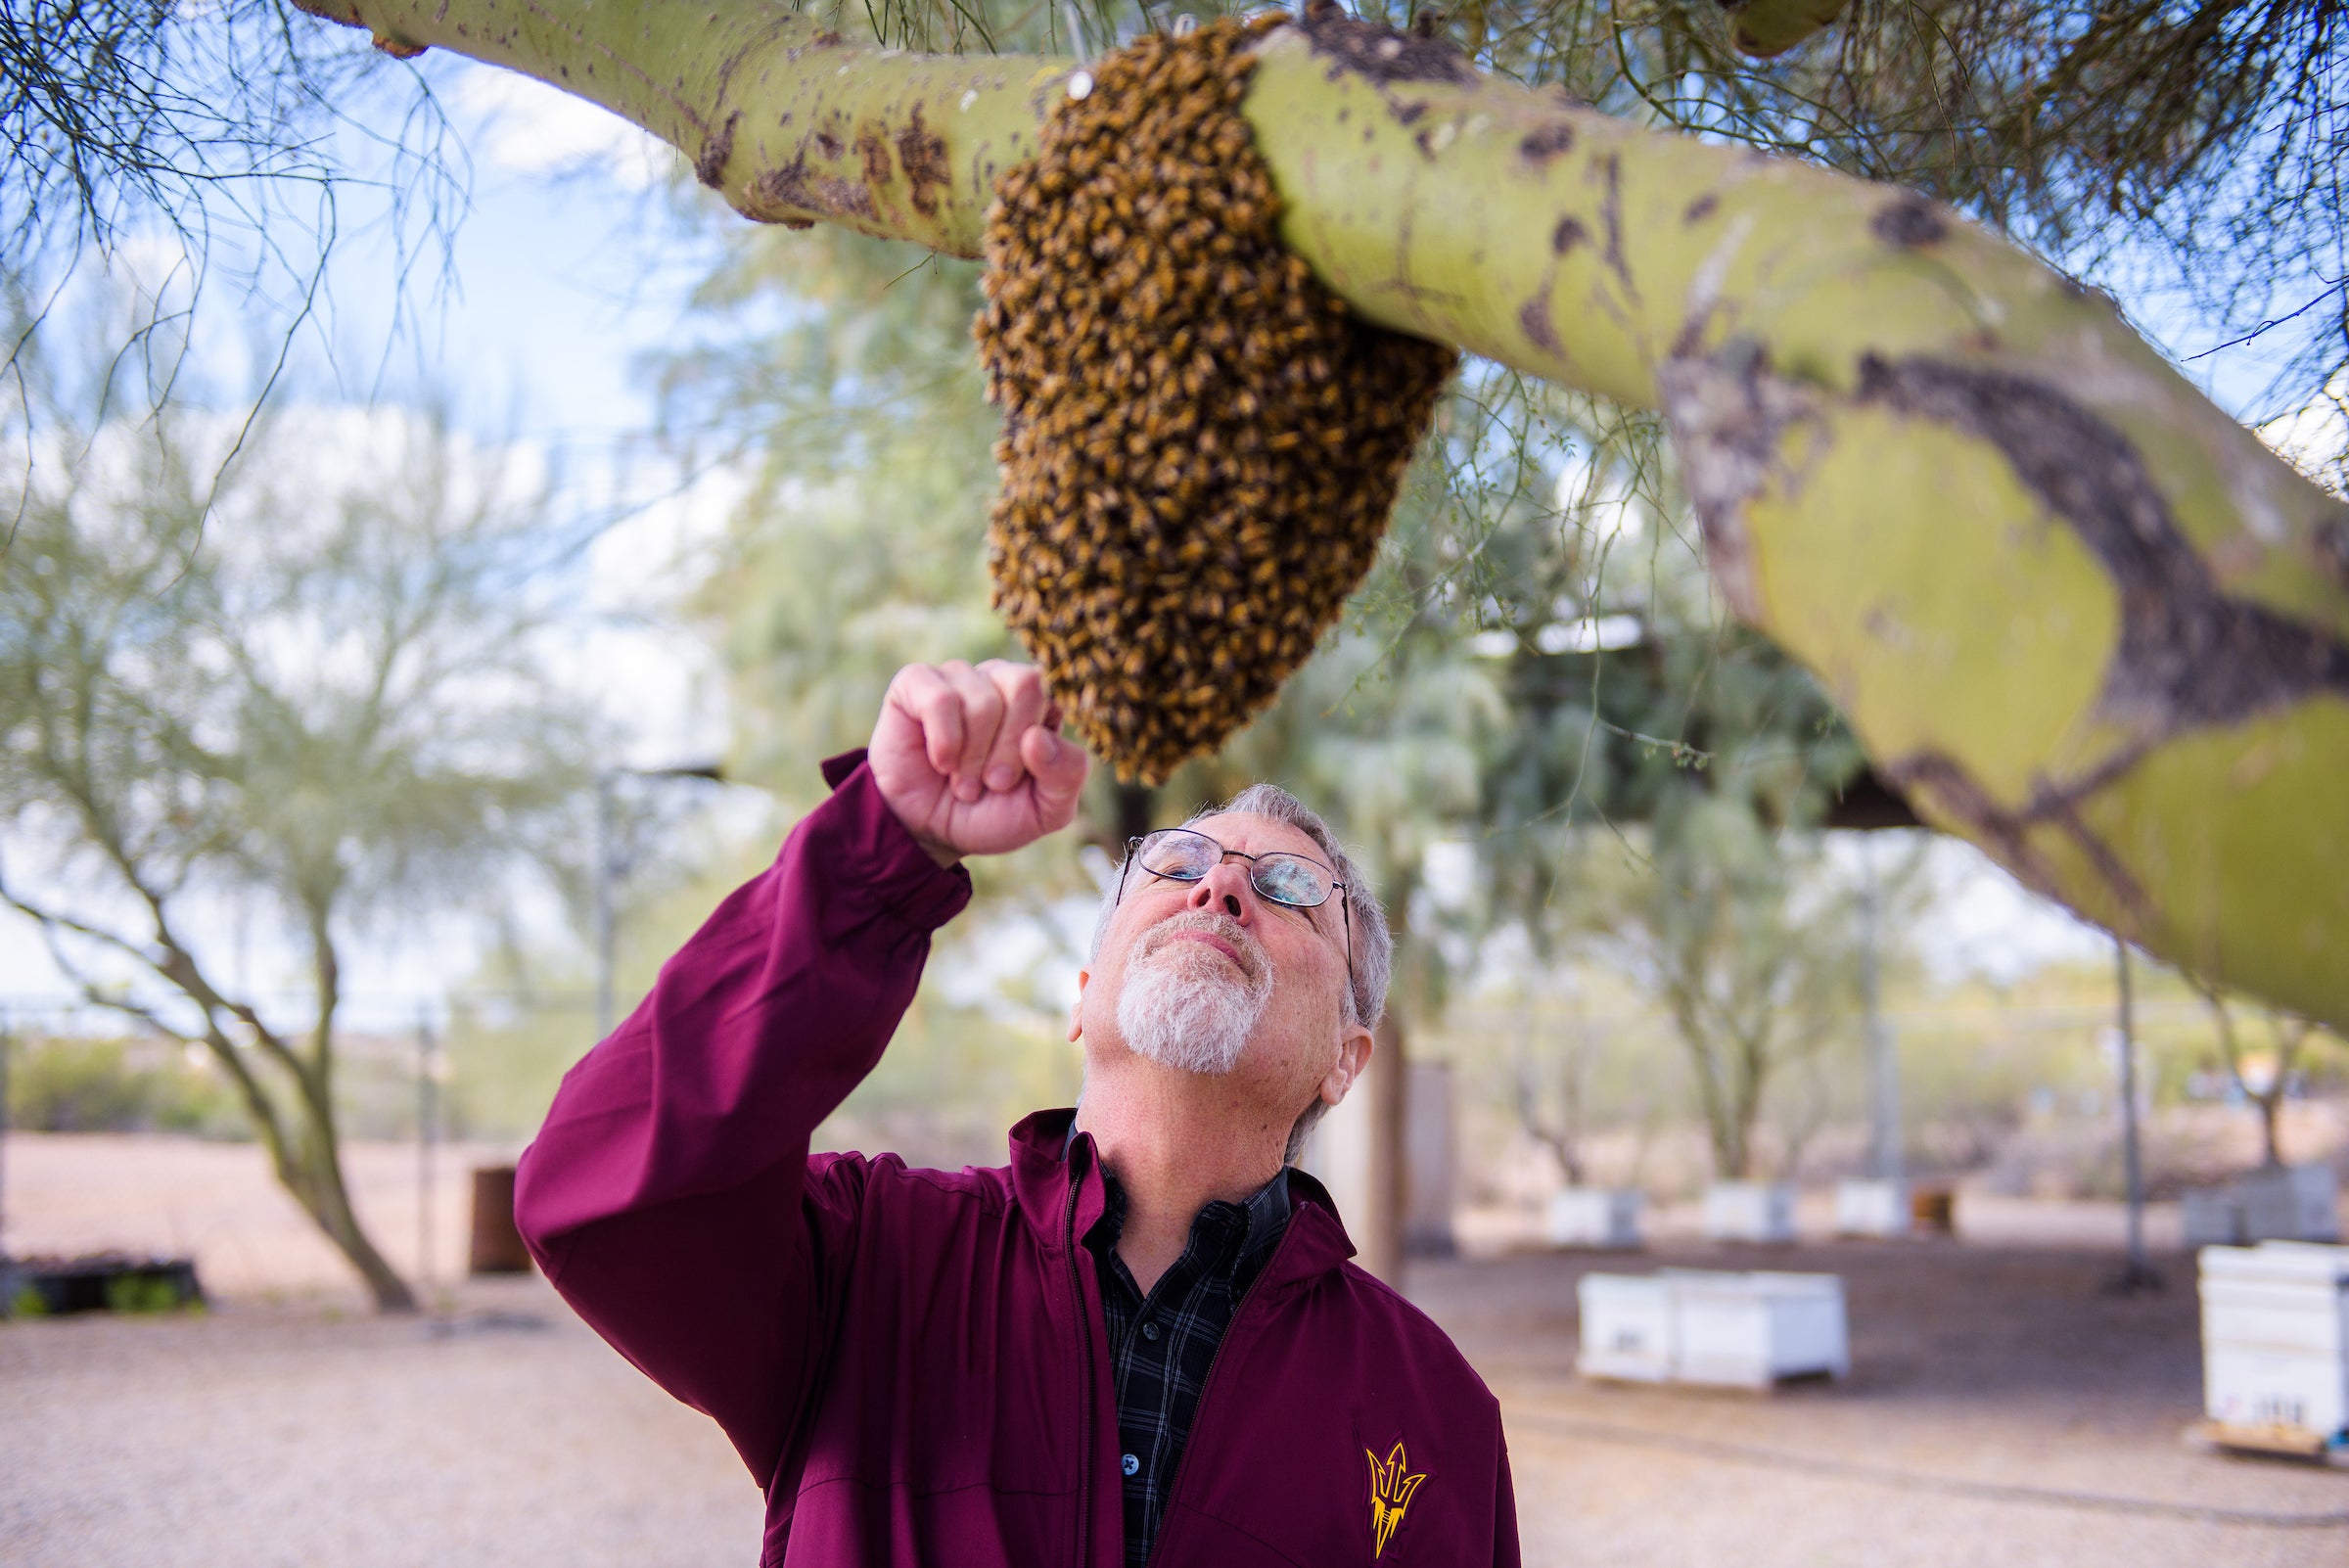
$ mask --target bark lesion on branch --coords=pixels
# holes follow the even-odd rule
[[[1402,82],[1429,81],[1457,86],[1475,86],[1480,79],[1473,64],[1455,45],[1440,37],[1402,32],[1383,25],[1354,19],[1334,4],[1308,4],[1293,25],[1308,39],[1314,53],[1329,62],[1326,74],[1333,82],[1350,73],[1383,89]]]
[[[1996,449],[2028,491],[2087,548],[2116,589],[2121,628],[2093,715],[2128,734],[2130,757],[2194,729],[2233,724],[2325,694],[2349,698],[2349,640],[2221,589],[2208,563],[2179,526],[2169,501],[2130,438],[2062,391],[2022,375],[1920,355],[1895,357],[1862,354],[1851,407],[1872,406],[1963,434]],[[1657,375],[1716,575],[1737,613],[1760,625],[1768,622],[1754,585],[1745,508],[1767,486],[1799,497],[1802,479],[1782,473],[1790,427],[1832,420],[1827,392],[1775,372],[1763,346],[1739,340],[1708,354],[1697,346],[1706,322],[1699,318],[1685,332]]]
[[[2186,536],[2137,447],[2121,432],[2056,389],[2019,375],[1915,356],[1895,360],[1863,356],[1857,400],[1962,431],[1995,446],[2037,500],[2067,526],[2096,558],[2118,591],[2122,631],[2097,701],[2096,715],[2154,745],[2190,729],[2234,723],[2325,693],[2349,698],[2349,641],[2221,590],[2208,564]]]

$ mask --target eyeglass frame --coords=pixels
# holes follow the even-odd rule
[[[1339,878],[1335,867],[1293,851],[1273,851],[1256,854],[1232,849],[1196,828],[1180,826],[1159,829],[1128,839],[1113,907],[1122,903],[1124,889],[1143,844],[1163,834],[1181,833],[1207,841],[1221,853],[1217,865],[1233,856],[1254,863],[1277,854],[1317,865],[1331,876],[1331,894],[1314,904],[1297,904],[1272,897],[1255,883],[1253,869],[1247,878],[1252,891],[1267,901],[1288,908],[1309,910],[1324,906],[1334,895],[1340,903],[1345,942],[1349,1000],[1351,1005],[1355,975],[1351,935],[1350,883]],[[1142,869],[1159,880],[1181,881],[1146,867]]]

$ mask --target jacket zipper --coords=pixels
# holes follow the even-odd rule
[[[1075,1225],[1082,1181],[1072,1170],[1065,1217],[1066,1252],[1075,1310],[1082,1347],[1082,1400],[1080,1412],[1080,1484],[1078,1494],[1078,1533],[1075,1568],[1089,1568],[1089,1510],[1093,1457],[1092,1420],[1095,1403],[1094,1381],[1095,1370],[1091,1350],[1089,1316],[1082,1292]]]
[[[1179,1486],[1194,1451],[1192,1442],[1201,1427],[1201,1416],[1215,1388],[1214,1378],[1227,1347],[1241,1321],[1242,1314],[1262,1282],[1272,1274],[1291,1234],[1285,1229],[1269,1258],[1234,1303],[1232,1315],[1210,1360],[1191,1418],[1190,1430],[1167,1493],[1167,1507],[1162,1516],[1159,1535],[1146,1561],[1154,1565],[1162,1559],[1167,1540],[1167,1527],[1173,1516],[1172,1503],[1179,1495]]]

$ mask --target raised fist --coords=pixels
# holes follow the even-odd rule
[[[903,667],[891,681],[868,750],[868,762],[882,795],[899,820],[941,864],[950,864],[967,854],[1007,853],[1070,823],[1090,762],[1082,747],[1059,736],[1060,715],[1048,700],[1036,669],[992,659],[975,668],[960,661]]]

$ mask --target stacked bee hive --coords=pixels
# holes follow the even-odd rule
[[[1054,695],[1091,749],[1127,776],[1156,784],[1187,758],[1212,751],[1267,704],[1313,649],[1372,564],[1405,470],[1457,358],[1453,349],[1360,323],[1277,240],[1278,197],[1240,112],[1256,34],[1278,18],[1145,36],[1095,65],[1047,122],[1037,156],[1002,176],[987,229],[987,305],[975,326],[992,398],[1004,406],[1003,489],[993,511],[989,553],[995,605],[1043,669]]]

